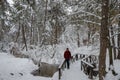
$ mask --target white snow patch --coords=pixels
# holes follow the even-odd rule
[[[50,80],[50,78],[48,78],[37,76],[33,76],[31,73],[32,71],[38,68],[36,65],[34,65],[32,61],[27,59],[16,58],[10,55],[11,54],[4,53],[0,53],[0,80]]]

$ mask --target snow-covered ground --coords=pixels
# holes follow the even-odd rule
[[[0,53],[0,80],[51,80],[51,78],[47,78],[38,76],[34,76],[31,74],[30,73],[34,70],[38,68],[36,65],[34,65],[32,61],[28,59],[18,58],[16,58],[10,55],[11,54],[4,53]]]
[[[75,63],[71,64],[70,69],[66,69],[63,73],[63,75],[61,79],[62,80],[89,80],[88,77],[89,76],[87,76],[81,71],[80,66],[80,64],[81,66],[80,61],[76,61]]]

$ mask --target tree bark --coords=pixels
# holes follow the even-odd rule
[[[54,44],[56,44],[58,43],[57,37],[58,39],[58,23],[57,18],[57,14],[55,14],[55,22],[56,20],[55,27],[55,31],[54,35],[55,33]]]
[[[77,26],[77,44],[79,48],[80,46],[80,38],[79,35],[80,37],[79,30],[79,26]]]
[[[110,42],[110,38],[108,43],[109,43],[108,51],[109,49],[109,66],[113,65],[113,60],[112,47]]]
[[[114,36],[112,38],[112,44],[113,48],[114,58],[115,60],[117,58],[116,54],[115,41]],[[114,35],[113,30],[113,27],[111,25],[111,35]]]
[[[17,36],[15,42],[17,42],[20,35],[20,28],[21,30],[20,26],[21,28],[20,17],[19,19],[19,28],[17,34]]]
[[[0,40],[1,42],[4,37],[3,33],[4,35],[5,25],[5,20],[2,18],[1,17],[0,24],[1,22],[0,29]],[[4,6],[5,0],[0,0],[0,6],[1,14],[4,18],[5,16],[4,17],[5,14],[5,4]]]
[[[109,0],[102,0],[102,18],[101,23],[100,36],[100,49],[99,62],[99,80],[104,80],[104,78],[106,74],[105,67],[106,69],[106,51],[108,44],[107,46],[108,42],[108,35],[109,37],[108,31],[108,27],[107,29],[108,25],[108,15],[109,7],[108,6]]]
[[[26,39],[25,35],[25,31],[23,23],[22,25],[22,29],[23,41],[25,45],[26,49],[26,52],[28,50],[27,47]]]
[[[120,15],[119,17],[119,21],[118,25],[119,29],[118,27],[118,34],[119,32],[118,37],[118,41],[117,39],[118,43],[118,48],[119,46],[118,50],[118,54],[117,58],[120,59]]]

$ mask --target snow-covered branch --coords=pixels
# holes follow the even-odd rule
[[[99,19],[102,19],[102,17],[97,15],[93,13],[82,10],[78,10],[80,11],[72,13],[68,16],[70,16],[81,13],[81,12],[84,13],[89,16],[93,16]]]
[[[76,20],[72,21],[69,22],[77,22],[82,21],[88,23],[96,24],[100,26],[102,24],[100,23],[99,23],[87,20]]]

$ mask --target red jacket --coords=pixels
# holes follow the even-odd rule
[[[71,57],[71,52],[67,50],[64,52],[64,58],[66,59],[70,59]]]

